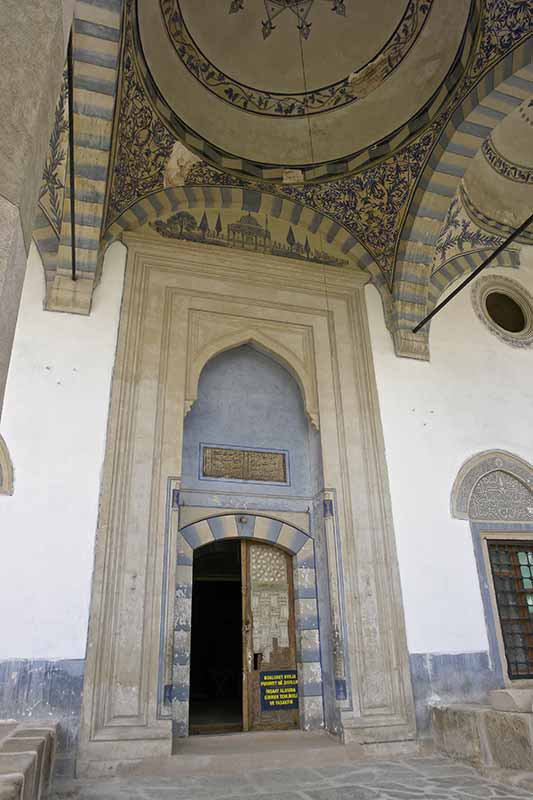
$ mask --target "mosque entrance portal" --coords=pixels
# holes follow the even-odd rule
[[[294,600],[291,555],[274,545],[237,539],[215,541],[195,550],[193,564],[189,730],[191,734],[273,729],[287,729],[299,726],[298,678],[296,664]]]

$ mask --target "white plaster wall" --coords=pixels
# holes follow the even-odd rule
[[[450,512],[450,491],[462,463],[478,451],[496,448],[506,449],[533,463],[533,437],[531,433],[533,405],[533,351],[511,348],[490,333],[473,312],[469,287],[461,293],[432,321],[430,337],[431,359],[429,363],[395,357],[390,335],[385,329],[381,304],[377,291],[371,286],[366,288],[370,328],[384,433],[410,653],[447,653],[470,652],[488,649],[477,572],[468,522],[452,519]],[[523,248],[521,270],[491,269],[484,274],[502,274],[518,280],[533,293],[533,248]]]
[[[12,454],[15,471],[15,494],[11,497],[0,496],[0,658],[79,658],[84,656],[101,469],[103,463],[110,384],[115,351],[126,251],[117,243],[106,254],[101,285],[97,289],[90,317],[43,312],[43,275],[39,257],[33,245],[29,259],[0,429]],[[367,303],[386,448],[410,652],[473,652],[487,648],[484,619],[468,523],[450,518],[450,490],[461,464],[474,453],[491,448],[508,449],[533,463],[533,437],[529,434],[533,407],[533,350],[520,351],[504,345],[481,324],[472,308],[468,288],[432,321],[430,363],[395,357],[376,289],[367,287]],[[523,248],[521,270],[490,270],[520,280],[533,293],[533,248]]]
[[[15,473],[15,495],[0,497],[0,658],[84,658],[101,471],[103,461],[111,377],[114,360],[125,264],[126,248],[117,243],[106,253],[101,284],[95,291],[93,309],[89,317],[43,311],[44,279],[40,258],[33,244],[30,251],[0,427],[12,457]]]

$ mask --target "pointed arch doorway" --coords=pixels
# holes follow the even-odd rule
[[[189,734],[195,734],[255,730],[297,728],[299,723],[293,576],[291,555],[273,545],[244,539],[214,541],[195,550],[193,560],[189,718]]]

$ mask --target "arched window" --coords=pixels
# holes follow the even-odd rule
[[[453,517],[469,520],[473,539],[492,661],[495,666],[500,685],[511,685],[517,681],[533,681],[533,467],[521,458],[504,451],[494,450],[480,453],[467,461],[460,470],[452,490],[451,509]]]

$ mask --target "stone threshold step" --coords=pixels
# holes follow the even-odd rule
[[[173,755],[138,760],[115,762],[84,762],[77,773],[87,778],[95,778],[103,776],[150,776],[169,777],[207,773],[229,774],[240,773],[244,770],[277,769],[288,767],[320,767],[398,755],[415,755],[421,752],[421,744],[414,741],[367,745],[355,742],[344,744],[337,738],[325,732],[292,731],[288,732],[256,732],[218,735],[192,736],[179,742]]]

